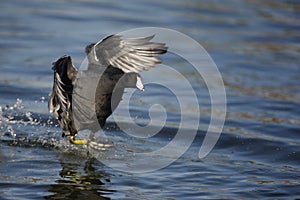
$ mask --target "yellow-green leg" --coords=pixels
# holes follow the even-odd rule
[[[102,151],[107,150],[107,148],[112,146],[112,144],[107,144],[99,143],[94,141],[95,137],[94,139],[95,134],[92,130],[89,137],[90,141],[89,142],[89,147],[93,148],[94,149],[100,150]]]
[[[88,143],[88,140],[82,139],[75,139],[75,136],[70,136],[69,140],[72,144],[79,145],[84,145]]]
[[[94,132],[91,132],[90,137],[90,141],[85,139],[75,139],[75,136],[70,136],[70,138],[69,139],[72,144],[79,145],[84,145],[89,143],[89,145],[90,147],[98,150],[102,150],[102,151],[107,149],[108,148],[112,146],[112,144],[106,144],[98,143],[94,141],[93,142],[94,136]]]

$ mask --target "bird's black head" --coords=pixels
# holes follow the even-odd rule
[[[124,87],[131,88],[137,88],[142,91],[144,91],[144,86],[142,82],[140,74],[133,72],[128,72],[130,73],[126,73],[120,78],[122,79],[120,79],[118,84],[120,84]]]
[[[89,54],[90,53],[92,49],[95,44],[96,43],[92,43],[92,44],[86,46],[85,50],[86,54]]]

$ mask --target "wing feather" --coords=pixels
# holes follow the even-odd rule
[[[54,76],[54,80],[52,93],[49,98],[48,105],[49,111],[54,114],[65,134],[75,134],[76,130],[72,122],[73,121],[72,116],[72,100],[73,86],[73,82],[76,78],[77,70],[73,65],[70,56],[64,56],[59,59],[53,64]]]
[[[88,54],[90,63],[96,63],[101,66],[106,67],[110,65],[120,69],[126,73],[130,72],[134,72],[138,73],[144,70],[148,70],[152,68],[157,64],[161,63],[163,61],[159,58],[155,56],[166,53],[168,49],[164,43],[151,42],[155,35],[152,35],[147,37],[137,38],[130,38],[124,39],[119,35],[112,35],[99,42],[94,45],[91,50]]]

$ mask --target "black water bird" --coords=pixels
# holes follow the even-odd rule
[[[121,100],[125,88],[133,88],[144,89],[139,72],[150,69],[163,61],[156,56],[167,52],[167,46],[163,43],[150,42],[154,36],[139,38],[130,38],[124,39],[119,35],[111,35],[96,43],[88,45],[85,50],[88,58],[88,65],[87,70],[77,70],[73,64],[70,56],[63,56],[53,63],[54,77],[53,89],[48,104],[49,111],[54,114],[60,125],[63,131],[63,136],[70,136],[70,142],[76,144],[86,144],[88,140],[78,140],[74,138],[80,130],[88,129],[94,133],[103,127],[107,118],[110,116]]]

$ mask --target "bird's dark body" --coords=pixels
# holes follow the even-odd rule
[[[93,132],[97,131],[105,125],[106,120],[116,108],[120,102],[125,88],[137,88],[143,91],[143,87],[140,76],[138,72],[152,68],[156,64],[161,63],[160,59],[155,57],[155,55],[162,54],[168,50],[165,44],[149,42],[154,36],[142,38],[131,38],[122,40],[120,36],[112,35],[95,44],[88,45],[85,49],[88,57],[89,62],[87,70],[78,71],[73,65],[70,56],[64,56],[59,59],[53,64],[54,78],[53,90],[48,103],[49,109],[57,119],[63,131],[63,135],[75,136],[81,130],[88,129]],[[73,137],[70,141],[74,142]]]
[[[123,77],[121,76],[127,76],[122,71],[118,69],[111,66],[109,66],[104,72],[100,79],[96,89],[95,100],[95,110],[98,121],[100,126],[103,127],[106,121],[106,120],[112,113],[118,105],[122,98],[123,93],[126,86],[118,81]]]

